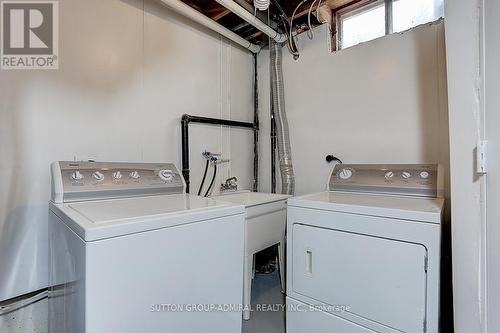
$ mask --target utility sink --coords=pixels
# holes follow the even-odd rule
[[[245,205],[247,209],[261,205],[264,205],[273,203],[286,201],[291,195],[278,194],[274,193],[267,193],[244,191],[237,192],[229,193],[220,195],[213,197],[218,200],[225,201],[238,204]]]
[[[243,315],[243,319],[248,320],[250,317],[251,291],[251,283],[254,273],[254,255],[258,252],[263,250],[271,246],[278,244],[278,254],[279,266],[282,288],[284,291],[284,250],[286,219],[286,202],[290,195],[269,193],[249,192],[235,192],[214,197],[215,199],[243,205],[246,206],[245,234],[244,244],[245,248],[243,286],[243,302],[244,308]]]

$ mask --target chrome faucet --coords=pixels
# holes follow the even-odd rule
[[[220,192],[222,193],[227,192],[233,192],[237,191],[237,178],[235,177],[231,177],[227,179],[226,179],[224,184],[221,184],[220,188]]]

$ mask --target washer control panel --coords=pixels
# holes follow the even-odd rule
[[[185,184],[181,174],[175,165],[171,163],[125,163],[103,162],[76,162],[62,161],[53,163],[51,167],[52,179],[52,201],[57,202],[68,202],[138,196],[168,194],[179,194],[185,192]]]
[[[441,196],[441,188],[439,167],[435,164],[424,164],[420,165],[412,164],[337,164],[332,172],[329,182],[329,191],[355,192],[388,194],[433,197]]]

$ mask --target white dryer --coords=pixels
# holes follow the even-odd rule
[[[339,164],[334,169],[330,178],[329,191],[288,199],[287,230],[288,234],[287,255],[287,333],[314,333],[423,332],[437,333],[439,328],[440,241],[443,200],[440,196],[440,177],[437,165],[353,165]]]
[[[195,333],[201,332],[232,333],[241,331],[242,276],[243,272],[244,206],[218,202],[212,199],[185,194],[185,183],[178,169],[172,164],[68,162],[57,162],[52,164],[52,200],[49,211],[50,270],[49,315],[49,332],[103,333],[112,332],[128,333],[147,332]]]

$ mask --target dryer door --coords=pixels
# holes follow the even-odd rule
[[[348,311],[336,314],[361,323],[385,326],[388,331],[397,330],[408,332],[423,332],[426,306],[426,263],[427,251],[423,245],[353,233],[298,224],[294,224],[292,234],[293,259],[292,287],[294,291],[319,302],[334,306],[348,306]]]

